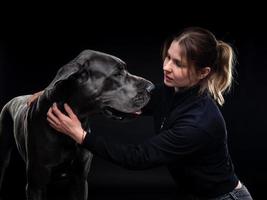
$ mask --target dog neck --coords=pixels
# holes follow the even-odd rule
[[[64,103],[67,103],[78,117],[81,121],[86,120],[95,114],[100,112],[96,103],[97,102],[92,101],[86,102],[86,101],[83,97],[72,91],[77,91],[77,88],[76,90],[67,85],[60,84],[51,89],[46,89],[43,94],[38,99],[36,103],[36,110],[42,113],[46,114],[48,110],[52,105],[53,103],[57,103],[58,108],[64,113],[67,114],[65,111],[64,107]]]

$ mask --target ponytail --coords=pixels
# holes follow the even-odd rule
[[[235,55],[233,50],[231,46],[228,44],[222,41],[217,41],[217,58],[215,62],[214,71],[208,79],[207,82],[209,91],[213,97],[218,103],[219,105],[223,105],[224,103],[224,99],[223,95],[224,93],[229,91],[230,90],[233,78],[233,67],[235,63]]]

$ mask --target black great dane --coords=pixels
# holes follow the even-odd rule
[[[48,125],[46,118],[47,112],[52,103],[56,102],[63,111],[63,103],[66,102],[71,106],[81,122],[84,129],[89,130],[88,119],[92,114],[102,112],[106,115],[119,119],[138,111],[147,104],[150,98],[150,91],[154,87],[151,82],[140,77],[132,75],[127,72],[125,63],[117,57],[97,51],[86,50],[82,52],[73,60],[59,69],[53,81],[45,88],[44,92],[31,106],[27,106],[27,101],[30,95],[20,96],[14,98],[3,107],[0,118],[0,189],[3,182],[4,173],[9,162],[12,149],[16,146],[26,165],[26,175],[27,179],[26,194],[28,200],[42,200],[47,198],[47,186],[55,174],[59,171],[62,177],[68,175],[71,180],[70,199],[77,200],[87,200],[87,176],[89,172],[93,154],[82,148],[71,139],[63,134],[59,134]]]

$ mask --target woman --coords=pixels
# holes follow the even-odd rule
[[[181,190],[182,199],[252,199],[246,187],[241,183],[236,175],[228,150],[227,141],[227,131],[223,117],[217,105],[222,106],[224,102],[223,93],[230,88],[232,81],[232,74],[234,62],[234,54],[232,49],[226,42],[218,41],[212,33],[205,29],[197,27],[191,27],[184,30],[170,41],[165,43],[163,54],[164,85],[156,88],[153,93],[151,101],[143,110],[143,114],[153,114],[155,122],[157,134],[140,145],[128,144],[119,144],[109,143],[106,139],[95,134],[93,129],[90,133],[82,129],[81,123],[68,105],[64,105],[67,115],[62,113],[54,103],[47,113],[47,119],[50,125],[58,131],[68,135],[91,152],[105,159],[129,169],[141,170],[167,164],[169,171]]]

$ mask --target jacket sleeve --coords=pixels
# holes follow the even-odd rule
[[[158,134],[141,144],[117,144],[109,142],[106,137],[97,136],[97,134],[92,133],[88,133],[83,141],[82,146],[89,150],[93,153],[115,164],[117,164],[125,168],[135,170],[142,170],[155,167],[162,165],[168,164],[174,162],[195,152],[199,150],[209,142],[209,136],[204,132],[196,127],[190,126],[185,126],[177,125],[169,130],[165,130]]]

